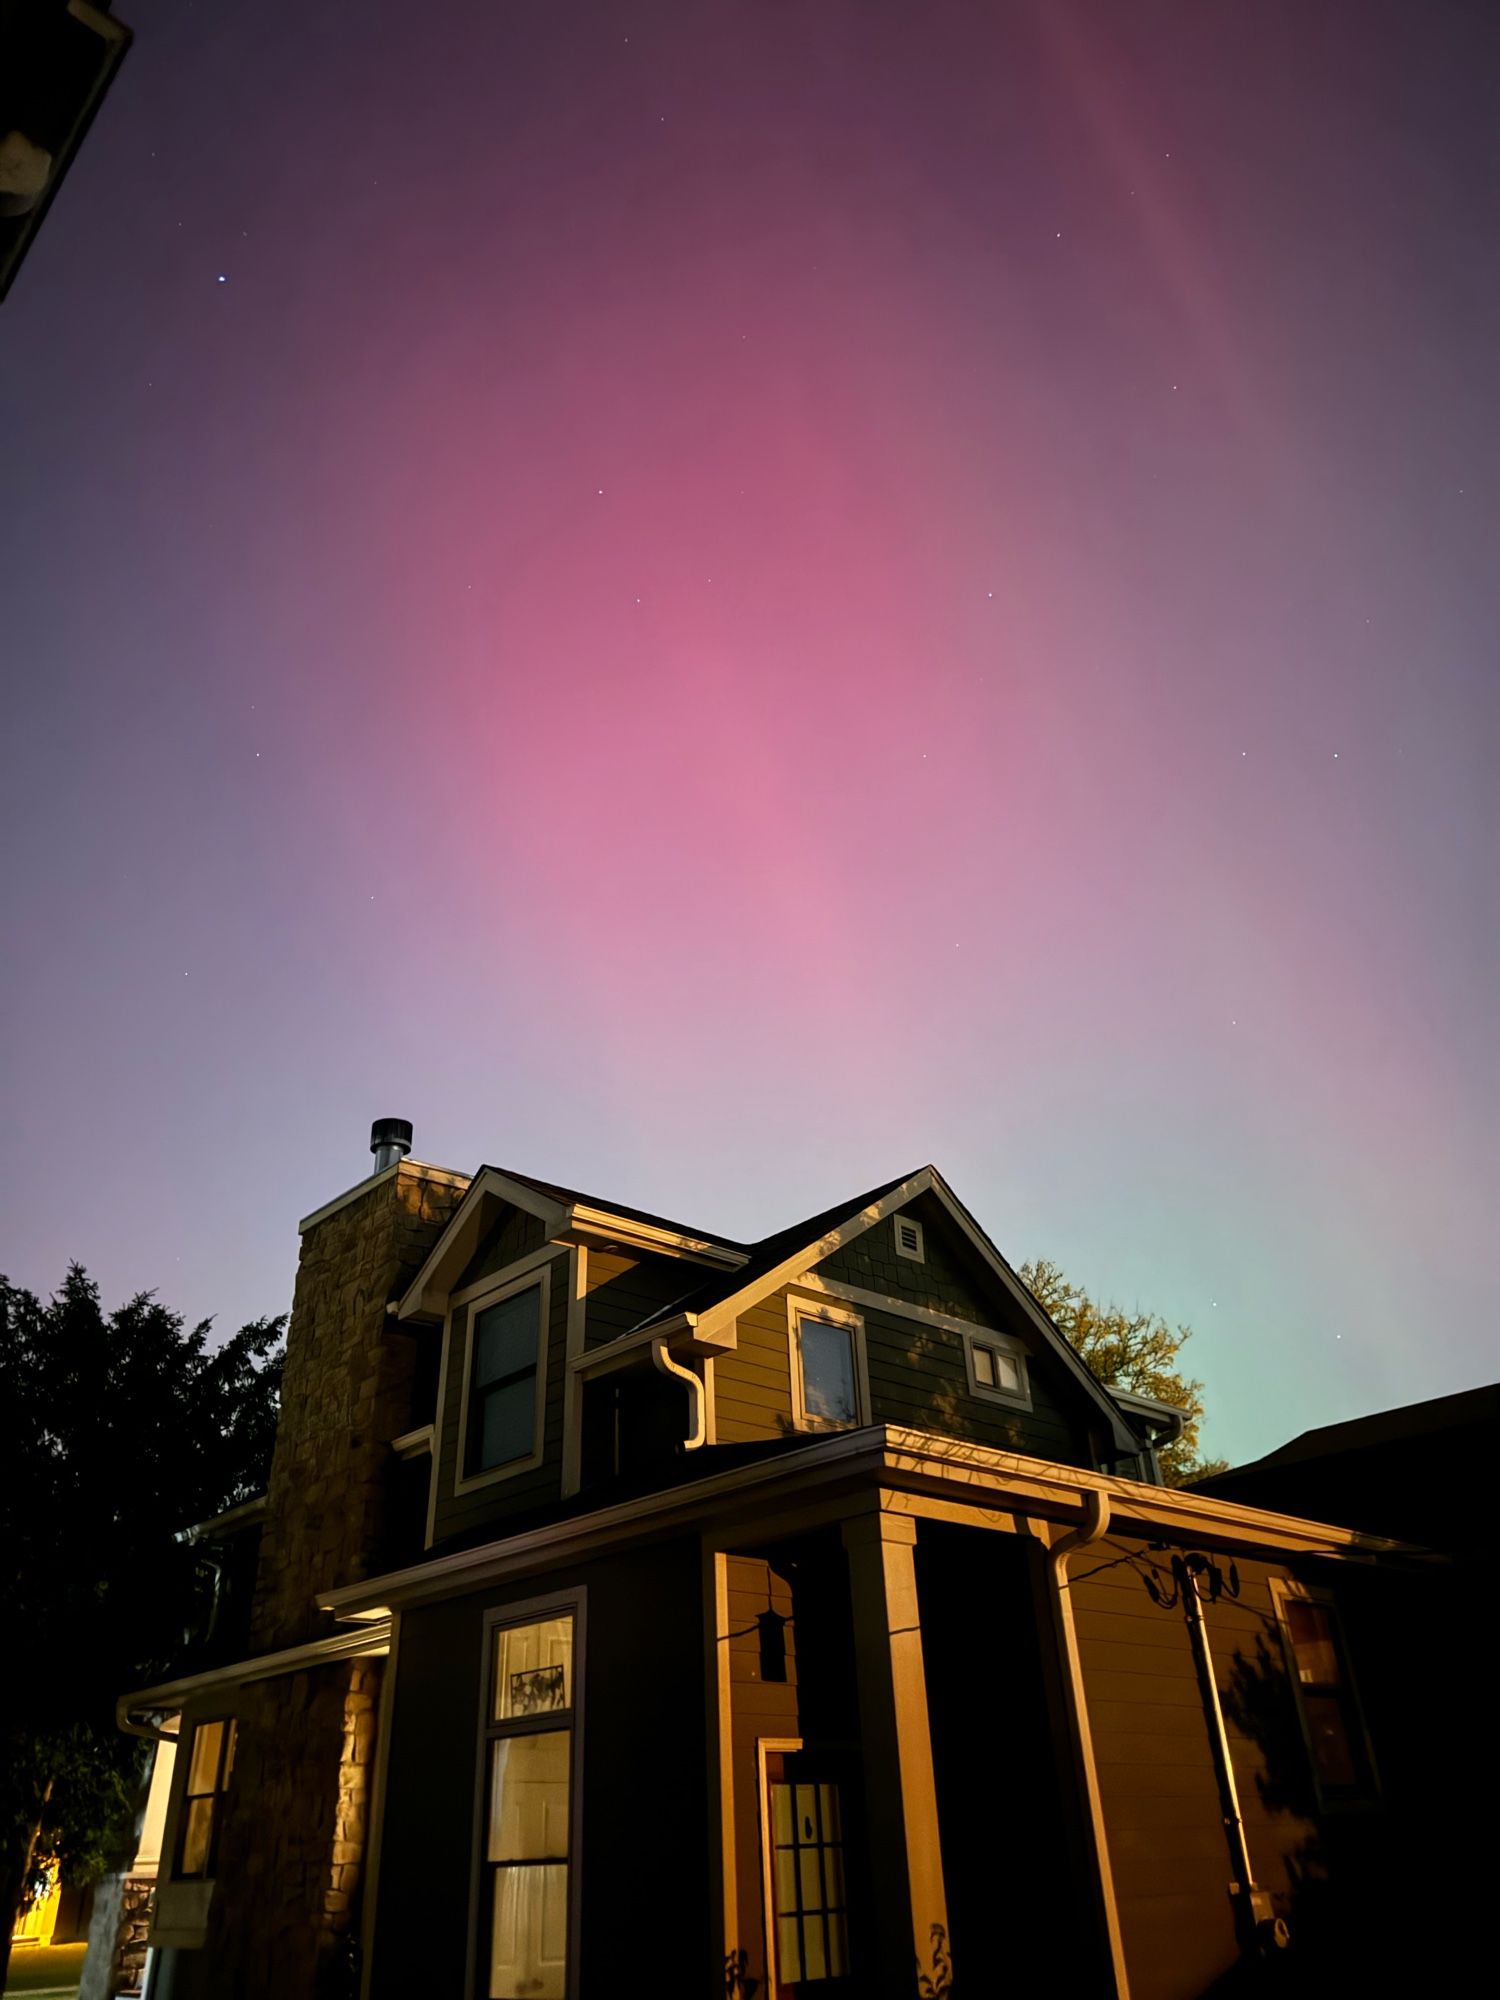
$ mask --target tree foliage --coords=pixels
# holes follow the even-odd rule
[[[1158,1315],[1099,1305],[1048,1259],[1020,1265],[1018,1274],[1034,1298],[1105,1385],[1156,1398],[1182,1409],[1186,1420],[1180,1437],[1158,1453],[1165,1482],[1176,1486],[1225,1467],[1223,1461],[1204,1461],[1198,1457],[1199,1432],[1204,1416],[1201,1383],[1182,1374],[1177,1357],[1193,1332],[1188,1326],[1172,1327]]]
[[[90,1880],[127,1828],[141,1772],[142,1744],[118,1731],[113,1710],[118,1694],[161,1678],[180,1661],[194,1606],[196,1557],[177,1532],[264,1491],[279,1409],[283,1319],[255,1321],[215,1349],[207,1320],[193,1328],[147,1293],[106,1314],[97,1288],[75,1264],[57,1295],[45,1302],[0,1276],[0,1597],[6,1641],[0,1660],[0,1956],[38,1860],[58,1853],[66,1880]]]

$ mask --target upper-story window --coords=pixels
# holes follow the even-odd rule
[[[181,1813],[175,1873],[180,1878],[204,1878],[213,1876],[216,1871],[223,1799],[232,1775],[237,1727],[232,1717],[198,1723],[192,1730]]]
[[[840,1307],[791,1299],[789,1303],[789,1330],[794,1419],[801,1429],[830,1429],[855,1427],[870,1422],[862,1321],[857,1314]]]
[[[545,1273],[474,1301],[466,1308],[463,1465],[461,1484],[524,1469],[540,1461],[544,1381],[548,1281]]]
[[[1007,1336],[976,1327],[963,1333],[969,1392],[979,1398],[1026,1410],[1032,1408],[1025,1350],[1020,1344]]]

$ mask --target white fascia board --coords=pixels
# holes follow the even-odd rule
[[[352,1631],[339,1632],[314,1642],[218,1667],[122,1695],[117,1702],[117,1715],[179,1712],[186,1703],[204,1694],[238,1687],[340,1659],[379,1655],[389,1651],[390,1621],[386,1618],[364,1622]]]
[[[688,1233],[623,1217],[606,1209],[575,1203],[570,1211],[571,1227],[593,1245],[607,1239],[623,1249],[637,1249],[710,1264],[726,1269],[738,1269],[748,1261],[748,1253],[731,1249]]]
[[[792,1252],[777,1265],[735,1293],[698,1314],[695,1332],[700,1339],[709,1339],[756,1302],[790,1282],[934,1185],[934,1169],[926,1166],[874,1204],[862,1209],[822,1236]]]
[[[1336,1558],[1418,1554],[1408,1545],[1344,1528],[897,1427],[874,1426],[818,1436],[791,1450],[677,1486],[321,1594],[317,1606],[342,1620],[389,1617],[393,1611],[475,1590],[502,1578],[572,1561],[649,1533],[686,1529],[775,1487],[806,1487],[809,1498],[833,1480],[942,1495],[972,1504],[977,1513],[1003,1511],[1068,1523],[1082,1519],[1089,1493],[1109,1496],[1113,1518],[1146,1537]]]
[[[452,1286],[480,1245],[492,1210],[503,1202],[539,1218],[549,1241],[565,1232],[573,1212],[491,1168],[483,1168],[475,1178],[397,1307],[397,1318],[436,1320],[443,1318]]]

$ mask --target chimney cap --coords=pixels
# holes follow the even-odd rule
[[[413,1138],[413,1127],[410,1121],[397,1118],[385,1118],[374,1121],[371,1128],[370,1150],[376,1157],[378,1170],[394,1163],[410,1152]]]

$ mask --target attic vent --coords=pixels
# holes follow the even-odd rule
[[[895,1244],[898,1255],[917,1262],[924,1262],[925,1258],[922,1223],[906,1215],[898,1215],[895,1220]]]

